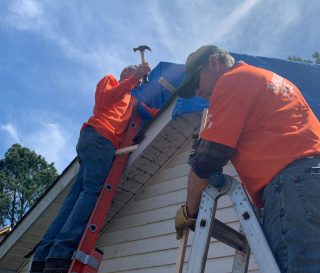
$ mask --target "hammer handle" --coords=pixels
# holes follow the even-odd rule
[[[147,63],[145,61],[144,55],[144,51],[140,51],[141,55],[141,60],[142,64],[143,64]]]
[[[141,55],[141,63],[143,64],[147,63],[145,61],[144,55],[144,51],[140,51]],[[148,83],[149,82],[148,75],[144,75],[143,78],[143,83]]]
[[[145,61],[144,55],[144,51],[140,51],[141,55],[141,60],[142,64],[143,64],[147,63]],[[144,75],[143,78],[143,83],[148,83],[149,82],[148,75]]]

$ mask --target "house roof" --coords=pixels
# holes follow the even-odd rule
[[[144,187],[148,182],[162,167],[169,159],[173,157],[186,142],[192,137],[193,133],[197,130],[200,123],[201,113],[191,113],[172,120],[171,115],[175,102],[174,100],[169,106],[157,116],[156,121],[151,124],[144,133],[144,137],[136,151],[131,154],[128,161],[117,190],[105,222],[106,228],[128,204]],[[53,186],[45,193],[37,203],[25,216],[14,229],[0,245],[0,272],[19,271],[28,260],[32,253],[32,251],[39,242],[58,211],[68,191],[75,180],[78,169],[78,163],[75,158],[62,174]]]

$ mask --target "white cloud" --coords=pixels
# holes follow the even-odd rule
[[[255,55],[266,56],[270,57],[275,56],[279,56],[279,50],[283,48],[286,44],[290,44],[290,40],[295,39],[286,33],[290,33],[298,24],[302,22],[304,14],[300,12],[307,9],[308,4],[304,1],[294,2],[290,0],[284,0],[281,2],[278,1],[274,3],[264,2],[260,4],[258,12],[261,12],[261,17],[254,23],[258,26],[251,39],[252,41],[256,41],[255,51]],[[288,47],[294,48],[292,44]],[[250,36],[247,33],[246,36]]]
[[[218,43],[222,42],[225,37],[235,30],[236,26],[237,28],[241,22],[241,20],[245,19],[252,10],[256,5],[258,2],[258,0],[246,0],[238,6],[235,6],[234,10],[228,15],[227,15],[215,26],[214,30],[211,30],[207,35],[210,39],[214,39]],[[202,43],[203,43],[207,42],[207,39],[203,39]]]
[[[37,17],[42,14],[42,11],[41,4],[32,0],[19,0],[21,1],[17,1],[13,2],[9,9],[10,10],[15,13],[21,17],[28,17],[33,18]]]
[[[123,67],[129,63],[139,62],[139,57],[127,51],[141,43],[146,43],[153,47],[153,52],[147,54],[147,60],[156,65],[160,60],[165,60],[182,63],[191,51],[204,44],[215,43],[233,52],[244,51],[248,48],[241,48],[237,42],[249,36],[245,31],[251,15],[262,14],[259,30],[254,34],[265,38],[270,32],[270,25],[274,28],[275,36],[281,35],[297,18],[296,12],[290,13],[295,5],[286,2],[286,9],[279,8],[277,3],[273,0],[270,4],[257,0],[231,1],[223,4],[211,1],[178,0],[169,4],[165,1],[143,1],[136,4],[127,4],[121,16],[105,13],[90,4],[84,3],[77,5],[72,1],[63,3],[46,1],[37,2],[33,0],[14,0],[9,8],[9,12],[5,17],[10,26],[18,29],[31,31],[59,46],[66,56],[93,68],[100,75],[107,72],[118,75]],[[268,49],[266,41],[262,38],[254,40],[254,47],[260,51]],[[134,10],[144,7],[145,12],[143,18],[134,15]],[[287,23],[279,24],[275,27],[273,23],[278,21],[284,13]],[[119,4],[110,3],[110,9],[119,10]],[[92,36],[91,32],[96,32],[96,36]],[[68,13],[68,17],[60,15]],[[276,12],[271,9],[276,6]],[[253,55],[255,52],[246,52]],[[248,43],[252,42],[250,37]],[[106,6],[100,3],[102,7]]]
[[[21,141],[16,128],[15,128],[13,124],[9,123],[8,123],[4,125],[0,125],[0,130],[3,131],[4,131],[9,134],[10,142],[13,143],[20,143]]]
[[[16,28],[21,30],[34,29],[38,29],[42,28],[43,24],[45,23],[43,9],[41,4],[32,0],[17,0],[12,2],[8,9],[10,14],[7,18],[7,22],[12,26]]]
[[[30,132],[31,131],[25,131],[20,128],[21,133],[19,136],[17,127],[11,123],[8,123],[4,125],[0,125],[0,130],[6,132],[8,135],[8,144],[9,146],[15,143],[18,143],[34,151],[44,157],[49,163],[54,162],[55,166],[60,173],[67,166],[76,155],[75,148],[75,140],[76,139],[72,138],[73,134],[57,123],[46,123],[33,120],[31,116],[31,123],[36,122],[33,125],[34,130]]]
[[[75,148],[70,138],[70,134],[59,124],[55,123],[42,123],[40,127],[36,130],[29,134],[23,137],[24,145],[33,149],[39,154],[45,157],[48,162],[54,162],[56,167],[60,172],[68,165],[75,155]]]
[[[13,0],[8,9],[8,14],[4,15],[6,21],[13,27],[23,30],[34,31],[41,37],[59,46],[67,57],[81,62],[94,68],[97,74],[108,72],[118,74],[126,64],[139,60],[135,55],[127,52],[140,43],[147,43],[155,50],[148,57],[155,65],[162,60],[177,62],[184,62],[189,52],[206,43],[214,43],[234,52],[239,51],[255,55],[277,53],[274,49],[281,46],[279,40],[287,30],[301,19],[301,10],[305,10],[307,4],[302,1],[285,0],[281,2],[274,0],[269,1],[253,0],[223,2],[206,0],[200,1],[194,0],[160,1],[142,1],[135,3],[127,2],[124,7],[123,1],[111,1],[108,5],[102,1],[96,1],[97,5],[84,2],[69,1],[65,2],[57,1]],[[144,10],[143,17],[135,11]],[[106,7],[115,12],[103,12]],[[256,29],[252,28],[252,24],[256,25]],[[265,39],[275,40],[270,42]],[[255,30],[250,32],[246,29]]]
[[[64,53],[68,58],[77,60],[93,66],[101,66],[107,63],[114,63],[119,57],[109,53],[110,51],[105,48],[96,48],[89,51],[82,49],[82,47],[87,41],[85,35],[80,32],[80,36],[81,41],[77,41],[75,38],[75,33],[70,33],[64,27],[65,22],[51,10],[49,5],[31,0],[14,0],[8,8],[8,14],[6,14],[3,20],[7,25],[22,31],[28,31],[36,33],[38,36],[50,41],[59,46]],[[72,31],[76,28],[81,28],[82,24],[80,18],[83,17],[76,12],[73,22]],[[66,9],[76,9],[76,6],[67,6]],[[71,12],[69,16],[74,16]],[[85,30],[82,30],[85,33]]]
[[[234,35],[235,30],[245,24],[245,20],[253,11],[259,2],[259,0],[233,1],[228,1],[223,4],[215,1],[208,1],[178,0],[173,2],[160,1],[146,2],[146,12],[143,20],[135,22],[135,27],[139,33],[143,33],[147,40],[149,39],[155,43],[159,52],[162,51],[159,55],[171,61],[178,62],[184,62],[188,53],[205,44],[214,43],[222,46],[228,38]],[[148,24],[144,24],[147,20]]]

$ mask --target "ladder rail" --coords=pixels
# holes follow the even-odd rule
[[[278,266],[273,254],[270,248],[261,226],[255,214],[255,212],[247,195],[244,189],[238,181],[230,176],[224,175],[225,180],[229,180],[232,185],[228,193],[230,196],[242,228],[251,248],[253,254],[261,272],[266,273],[281,273]]]
[[[217,204],[216,200],[212,199],[205,189],[202,195],[199,212],[197,218],[194,236],[192,245],[187,269],[187,273],[203,273],[205,269],[206,261],[210,242],[211,236],[213,230],[213,226]],[[212,186],[209,185],[207,188]]]
[[[223,175],[224,183],[221,187],[217,188],[209,184],[202,195],[196,226],[187,269],[187,273],[204,273],[211,236],[228,245],[236,249],[235,257],[233,265],[232,273],[243,273],[247,272],[250,255],[251,250],[259,267],[261,273],[281,273],[273,255],[248,197],[240,182],[233,178],[227,175]],[[234,207],[241,226],[240,232],[234,230],[215,218],[218,199],[224,195],[229,195]]]
[[[104,183],[104,185],[96,203],[77,249],[73,254],[72,263],[69,269],[68,273],[97,273],[103,256],[102,252],[95,248],[96,242],[97,241],[105,219],[109,211],[117,187],[119,183],[129,155],[129,152],[136,149],[136,145],[130,146],[139,129],[142,120],[140,115],[136,112],[132,117],[129,123],[122,142],[121,143],[120,152],[116,155],[109,173]]]
[[[232,273],[240,273],[247,272],[249,263],[251,250],[247,240],[246,241],[246,246],[244,250],[245,251],[243,251],[236,249],[234,259],[232,270]],[[239,234],[243,234],[243,230],[240,224],[239,233]]]

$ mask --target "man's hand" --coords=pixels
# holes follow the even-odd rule
[[[143,64],[141,64],[138,66],[136,71],[134,75],[135,75],[136,78],[141,80],[142,79],[144,75],[148,75],[148,74],[151,70],[150,65],[147,63]]]
[[[147,113],[151,115],[151,117],[153,117],[157,115],[160,110],[160,109],[148,107],[144,102],[141,102],[141,106],[147,111]]]
[[[190,228],[194,229],[196,221],[197,220],[193,218],[189,218],[187,215],[186,205],[184,203],[178,210],[176,214],[175,220],[176,238],[177,240],[181,239],[182,236],[184,231],[188,228]]]

